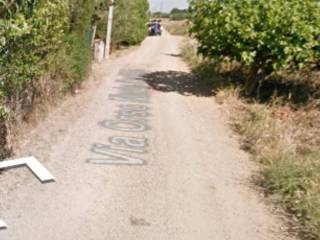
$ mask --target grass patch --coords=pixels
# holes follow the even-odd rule
[[[260,104],[245,104],[243,111],[234,111],[233,118],[233,125],[235,129],[242,137],[242,147],[253,155],[254,159],[261,163],[263,167],[262,171],[266,184],[267,189],[277,203],[281,203],[301,223],[300,234],[303,239],[319,239],[320,235],[320,155],[318,144],[320,137],[314,130],[315,126],[309,125],[307,121],[302,121],[301,115],[310,115],[310,112],[296,111],[291,111],[287,108],[276,106],[268,106]],[[313,139],[309,142],[307,139]],[[317,115],[320,117],[319,111]]]
[[[320,116],[320,112],[317,107],[316,100],[298,104],[294,104],[288,96],[279,95],[275,89],[261,88],[261,97],[265,91],[270,91],[268,98],[262,100],[254,96],[247,96],[242,92],[244,80],[240,67],[237,63],[207,61],[197,54],[197,43],[190,40],[183,44],[182,51],[185,60],[202,81],[211,82],[212,90],[215,94],[217,102],[229,109],[233,129],[241,136],[241,147],[252,155],[255,160],[261,164],[261,173],[267,193],[275,202],[282,205],[298,223],[297,232],[302,239],[320,239],[320,233]],[[285,89],[288,93],[291,90]]]
[[[171,34],[173,35],[184,36],[188,35],[188,27],[189,25],[187,20],[182,20],[178,21],[165,19],[162,22],[163,27]]]

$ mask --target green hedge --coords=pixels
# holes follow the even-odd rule
[[[31,84],[33,80],[40,77],[44,72],[54,56],[61,47],[64,41],[65,31],[68,27],[68,5],[62,0],[52,0],[49,5],[44,1],[40,1],[31,8],[22,7],[14,12],[9,10],[0,20],[0,34],[1,38],[0,47],[0,95],[3,97],[11,97]]]
[[[147,33],[147,29],[146,25],[148,20],[147,13],[149,5],[147,0],[129,0],[131,1],[123,0],[117,0],[115,6],[114,26],[113,39],[113,45],[119,45],[123,44],[128,45],[132,45],[140,43],[145,37]]]
[[[4,126],[3,122],[9,117],[14,118],[18,115],[23,118],[31,112],[36,102],[51,101],[63,96],[66,91],[72,89],[84,80],[90,68],[92,57],[91,41],[93,25],[98,25],[98,33],[105,35],[106,23],[109,0],[0,0],[0,128]],[[130,1],[116,0],[115,17],[113,37],[113,44],[136,44],[141,42],[146,34],[146,25],[148,4],[147,0],[134,0]],[[0,139],[6,138],[0,134]]]
[[[92,57],[90,42],[92,33],[92,26],[98,24],[98,34],[105,35],[107,12],[109,4],[109,0],[28,0],[20,1],[2,0],[0,4],[0,105],[4,105],[10,108],[15,108],[15,103],[22,102],[26,99],[34,98],[34,94],[41,97],[41,90],[38,86],[40,78],[47,77],[47,82],[62,81],[63,89],[69,89],[83,80],[87,74]],[[118,0],[115,6],[115,16],[113,38],[113,44],[136,44],[141,42],[146,34],[146,28],[148,4],[147,0],[136,0],[132,1]],[[0,115],[6,112],[5,107],[0,107]]]

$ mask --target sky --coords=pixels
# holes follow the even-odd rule
[[[150,4],[150,8],[152,12],[159,11],[162,9],[163,12],[169,12],[172,10],[170,9],[177,8],[184,9],[188,7],[188,3],[186,2],[189,0],[149,0]]]

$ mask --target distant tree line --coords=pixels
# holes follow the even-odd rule
[[[150,15],[154,18],[166,18],[175,21],[185,20],[188,19],[189,15],[189,10],[187,9],[181,9],[175,8],[171,10],[170,13],[160,12],[155,12]]]
[[[172,10],[170,14],[170,19],[173,20],[183,20],[188,19],[189,15],[189,13],[188,9],[181,9],[176,8],[172,9]]]

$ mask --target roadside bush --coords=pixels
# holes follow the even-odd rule
[[[246,69],[247,77],[246,89],[248,93],[252,93],[258,86],[258,82],[275,73],[282,71],[294,71],[302,69],[309,69],[315,67],[319,61],[320,53],[320,44],[319,40],[320,32],[320,6],[318,1],[312,0],[233,0],[229,1],[223,0],[210,1],[204,0],[191,0],[191,21],[193,25],[191,29],[191,33],[199,42],[199,52],[209,58],[235,60],[243,64]]]
[[[90,64],[92,59],[92,53],[90,43],[88,40],[83,37],[79,37],[79,34],[73,33],[67,36],[65,40],[66,46],[63,53],[64,59],[60,58],[60,62],[59,63],[61,72],[56,73],[59,75],[64,74],[65,80],[63,86],[63,91],[73,90],[72,89],[82,83],[86,76],[90,68]]]
[[[32,87],[33,81],[43,75],[48,66],[55,55],[63,45],[64,36],[64,32],[68,27],[68,6],[65,1],[55,0],[48,4],[44,1],[39,1],[38,5],[33,5],[32,9],[20,9],[14,13],[12,12],[6,17],[0,19],[0,34],[1,38],[0,53],[0,96],[8,99],[18,97],[17,94],[21,94],[30,87]]]
[[[148,20],[148,17],[147,13],[149,5],[147,0],[133,0],[129,1],[121,0],[117,0],[115,3],[112,38],[112,43],[113,47],[117,47],[121,45],[133,45],[138,44],[143,41],[147,33],[147,29],[146,24]],[[100,0],[100,2],[96,7],[94,18],[94,22],[97,26],[97,37],[104,40],[106,36],[106,25],[108,14],[108,2],[102,1]]]
[[[150,16],[150,18],[158,18],[169,19],[170,17],[170,13],[161,12],[157,11],[159,12],[154,12],[149,14]]]
[[[65,65],[61,68],[65,70],[64,75],[68,77],[64,83],[64,90],[68,90],[72,89],[81,83],[85,78],[89,71],[92,58],[91,39],[92,41],[92,27],[97,20],[97,16],[104,14],[105,10],[102,6],[108,6],[109,1],[105,0],[69,0],[69,6],[70,10],[69,17],[70,27],[68,32],[66,32],[64,42],[65,43],[64,52],[60,58],[60,64]]]
[[[319,189],[320,181],[320,167],[319,134],[317,129],[320,125],[313,125],[318,123],[317,119],[320,117],[320,113],[315,111],[304,111],[292,112],[290,108],[274,106],[267,107],[264,105],[255,104],[251,105],[247,105],[240,111],[237,110],[233,115],[233,121],[235,128],[242,136],[242,147],[246,150],[252,153],[255,159],[264,165],[263,173],[266,186],[276,201],[282,204],[303,224],[299,231],[304,239],[319,239],[320,235],[320,193]],[[310,126],[309,118],[313,122]]]
[[[180,9],[174,8],[170,13],[170,19],[174,21],[178,21],[185,20],[189,18],[189,11],[186,9]]]
[[[209,81],[215,94],[216,103],[223,104],[229,117],[234,130],[241,135],[241,147],[250,153],[253,159],[262,164],[261,172],[263,176],[258,182],[264,187],[265,193],[290,212],[294,219],[291,231],[300,235],[302,239],[310,239],[314,240],[320,238],[320,149],[320,114],[317,102],[298,106],[292,103],[286,98],[280,97],[276,94],[265,104],[257,103],[255,98],[244,96],[240,88],[244,80],[238,79],[240,74],[235,74],[237,68],[236,64],[222,62],[209,59],[203,59],[202,55],[197,55],[196,49],[198,45],[197,41],[188,39],[182,46],[182,55],[200,81]]]
[[[183,21],[185,20],[179,21],[163,20],[161,23],[162,25],[170,34],[178,36],[187,36],[188,34],[188,30],[189,26],[188,21]]]
[[[0,0],[0,129],[0,139],[6,139],[9,132],[7,128],[9,122],[20,123],[21,120],[27,119],[36,104],[42,104],[48,102],[55,102],[64,95],[66,91],[74,89],[83,81],[89,72],[92,55],[91,43],[92,35],[92,26],[100,22],[98,26],[105,31],[107,11],[109,4],[109,0],[28,0],[22,1]],[[132,1],[117,1],[116,9],[118,18],[115,19],[114,44],[135,44],[140,42],[145,38],[148,4],[147,0],[136,0]],[[5,149],[6,141],[1,141],[0,148],[0,159],[4,156],[1,152]]]
[[[148,18],[147,13],[149,5],[147,0],[133,0],[129,1],[125,0],[118,0],[115,5],[115,11],[116,13],[114,19],[114,23],[113,40],[112,44],[116,46],[123,45],[131,45],[138,44],[143,41],[147,33],[147,26]]]

